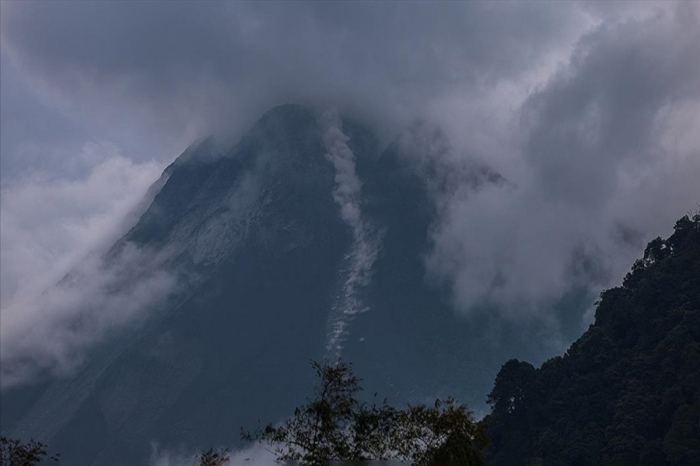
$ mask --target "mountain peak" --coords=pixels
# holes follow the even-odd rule
[[[220,146],[212,135],[207,137],[195,140],[179,157],[164,170],[164,174],[170,175],[176,168],[185,164],[194,163],[211,163],[221,156],[223,152]]]
[[[306,362],[339,353],[364,367],[362,377],[402,403],[410,397],[399,388],[410,386],[419,395],[436,393],[436,380],[450,380],[454,391],[470,386],[473,393],[484,392],[491,381],[484,378],[479,389],[450,363],[436,364],[436,360],[453,361],[455,354],[478,354],[476,330],[453,315],[442,298],[425,284],[423,258],[429,247],[429,230],[435,219],[426,182],[415,170],[406,170],[394,146],[380,154],[375,134],[361,124],[331,112],[322,113],[291,103],[270,109],[234,146],[222,149],[212,137],[193,143],[164,173],[153,200],[133,228],[112,249],[107,261],[119,259],[121,251],[145,251],[148,266],[173,276],[176,284],[166,298],[144,311],[148,321],[130,335],[111,341],[82,367],[68,382],[50,387],[15,427],[19,436],[43,436],[72,464],[143,464],[153,439],[163,445],[202,445],[231,443],[230,432],[253,425],[259,418],[280,419],[304,396]],[[484,361],[461,359],[459,367],[478,368]],[[80,448],[62,438],[81,438]],[[62,399],[75,400],[69,408]]]

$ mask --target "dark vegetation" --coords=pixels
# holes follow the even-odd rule
[[[381,403],[361,401],[357,396],[361,391],[360,380],[354,376],[350,365],[340,361],[330,364],[312,363],[319,381],[312,398],[296,409],[293,416],[278,426],[270,424],[252,433],[243,432],[243,439],[260,441],[270,446],[280,463],[292,463],[313,466],[326,466],[334,462],[360,464],[370,460],[393,460],[419,465],[483,465],[482,452],[487,443],[482,426],[476,422],[472,413],[453,399],[437,400],[431,405],[410,405],[403,409],[393,408],[385,399]]]
[[[59,455],[49,456],[46,444],[32,440],[25,442],[15,439],[8,438],[4,436],[0,438],[0,466],[34,466],[58,461]]]
[[[220,451],[217,451],[211,448],[197,457],[198,462],[198,466],[222,466],[226,465],[229,460],[229,449],[224,449]]]
[[[649,243],[641,260],[637,260],[621,286],[603,292],[596,311],[596,322],[570,348],[564,356],[551,359],[537,369],[525,362],[510,360],[501,368],[488,399],[493,411],[485,420],[492,444],[486,463],[494,466],[524,464],[561,465],[700,465],[700,214],[691,218],[685,216],[676,223],[674,233],[666,240],[658,238]]]

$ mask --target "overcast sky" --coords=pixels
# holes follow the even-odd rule
[[[302,102],[359,116],[374,126],[384,141],[392,140],[418,119],[443,132],[447,142],[439,149],[421,145],[416,157],[439,157],[446,172],[473,160],[489,165],[509,180],[508,186],[473,192],[461,185],[439,195],[440,219],[433,227],[433,250],[426,260],[428,275],[451,286],[455,310],[467,315],[482,304],[496,304],[506,318],[536,317],[547,321],[548,306],[576,286],[602,287],[617,283],[651,237],[669,234],[676,218],[700,208],[700,2],[663,0],[638,2],[263,2],[0,2],[1,127],[0,142],[2,318],[9,323],[21,306],[94,249],[111,242],[123,226],[122,220],[168,163],[196,138],[213,133],[233,141],[270,106],[288,102]]]

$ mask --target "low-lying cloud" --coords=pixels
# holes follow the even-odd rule
[[[275,455],[269,451],[265,445],[257,443],[252,446],[228,453],[229,460],[221,466],[230,466],[243,464],[251,466],[272,466],[277,464]],[[170,449],[166,449],[160,448],[157,444],[153,444],[150,462],[150,466],[198,466],[198,453],[185,453]],[[223,449],[218,450],[223,452]]]
[[[156,164],[136,164],[119,153],[115,146],[103,143],[86,145],[77,157],[94,166],[87,177],[74,180],[52,179],[46,174],[20,180],[2,188],[0,219],[2,288],[1,292],[0,359],[2,366],[0,385],[4,388],[22,383],[45,373],[65,373],[81,361],[85,351],[116,328],[124,327],[143,316],[144,311],[166,295],[174,284],[174,277],[154,268],[148,253],[129,245],[107,265],[101,255],[130,225],[126,221],[144,198],[148,187],[158,178],[162,167]]]
[[[611,26],[601,26],[580,39],[571,56],[570,62],[524,101],[518,114],[521,143],[514,149],[519,159],[505,171],[512,184],[489,185],[473,192],[466,183],[447,193],[442,218],[433,231],[434,249],[428,260],[429,270],[452,284],[457,306],[466,312],[484,305],[494,305],[506,315],[517,316],[545,312],[567,292],[580,288],[596,291],[619,282],[645,244],[652,236],[668,234],[676,219],[698,207],[700,200],[700,99],[700,59],[696,52],[700,37],[697,14],[680,7],[677,11]]]

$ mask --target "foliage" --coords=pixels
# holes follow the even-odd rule
[[[359,379],[353,374],[351,365],[339,361],[333,364],[311,363],[319,380],[311,399],[295,410],[294,415],[279,426],[268,425],[253,433],[243,432],[243,439],[261,441],[271,446],[280,463],[295,462],[310,466],[326,466],[333,462],[366,462],[370,460],[394,460],[411,462],[417,465],[483,465],[482,452],[487,442],[483,429],[464,405],[452,399],[438,400],[431,406],[411,405],[402,410],[390,406],[385,398],[380,404],[375,399],[370,403],[358,400],[357,396],[362,390]]]
[[[399,412],[398,421],[394,427],[394,435],[398,440],[395,445],[399,452],[398,459],[410,462],[415,465],[483,465],[482,451],[489,442],[484,431],[464,404],[460,404],[450,397],[444,401],[436,400],[433,406],[420,405],[416,406],[409,406],[407,410]]]
[[[34,466],[42,464],[45,461],[57,462],[59,459],[59,455],[48,456],[47,446],[43,443],[32,440],[25,442],[15,439],[8,438],[4,436],[0,438],[0,466]]]
[[[230,460],[228,455],[229,451],[228,448],[218,452],[211,448],[208,450],[203,452],[198,458],[198,466],[223,466]]]
[[[603,292],[596,311],[596,321],[581,338],[572,345],[565,355],[548,361],[538,370],[526,363],[513,360],[506,363],[500,371],[488,400],[493,408],[485,420],[492,443],[487,459],[490,465],[534,464],[553,465],[683,465],[700,464],[700,215],[684,217],[676,223],[673,235],[665,240],[657,238],[649,243],[642,258],[635,263],[621,286]]]

